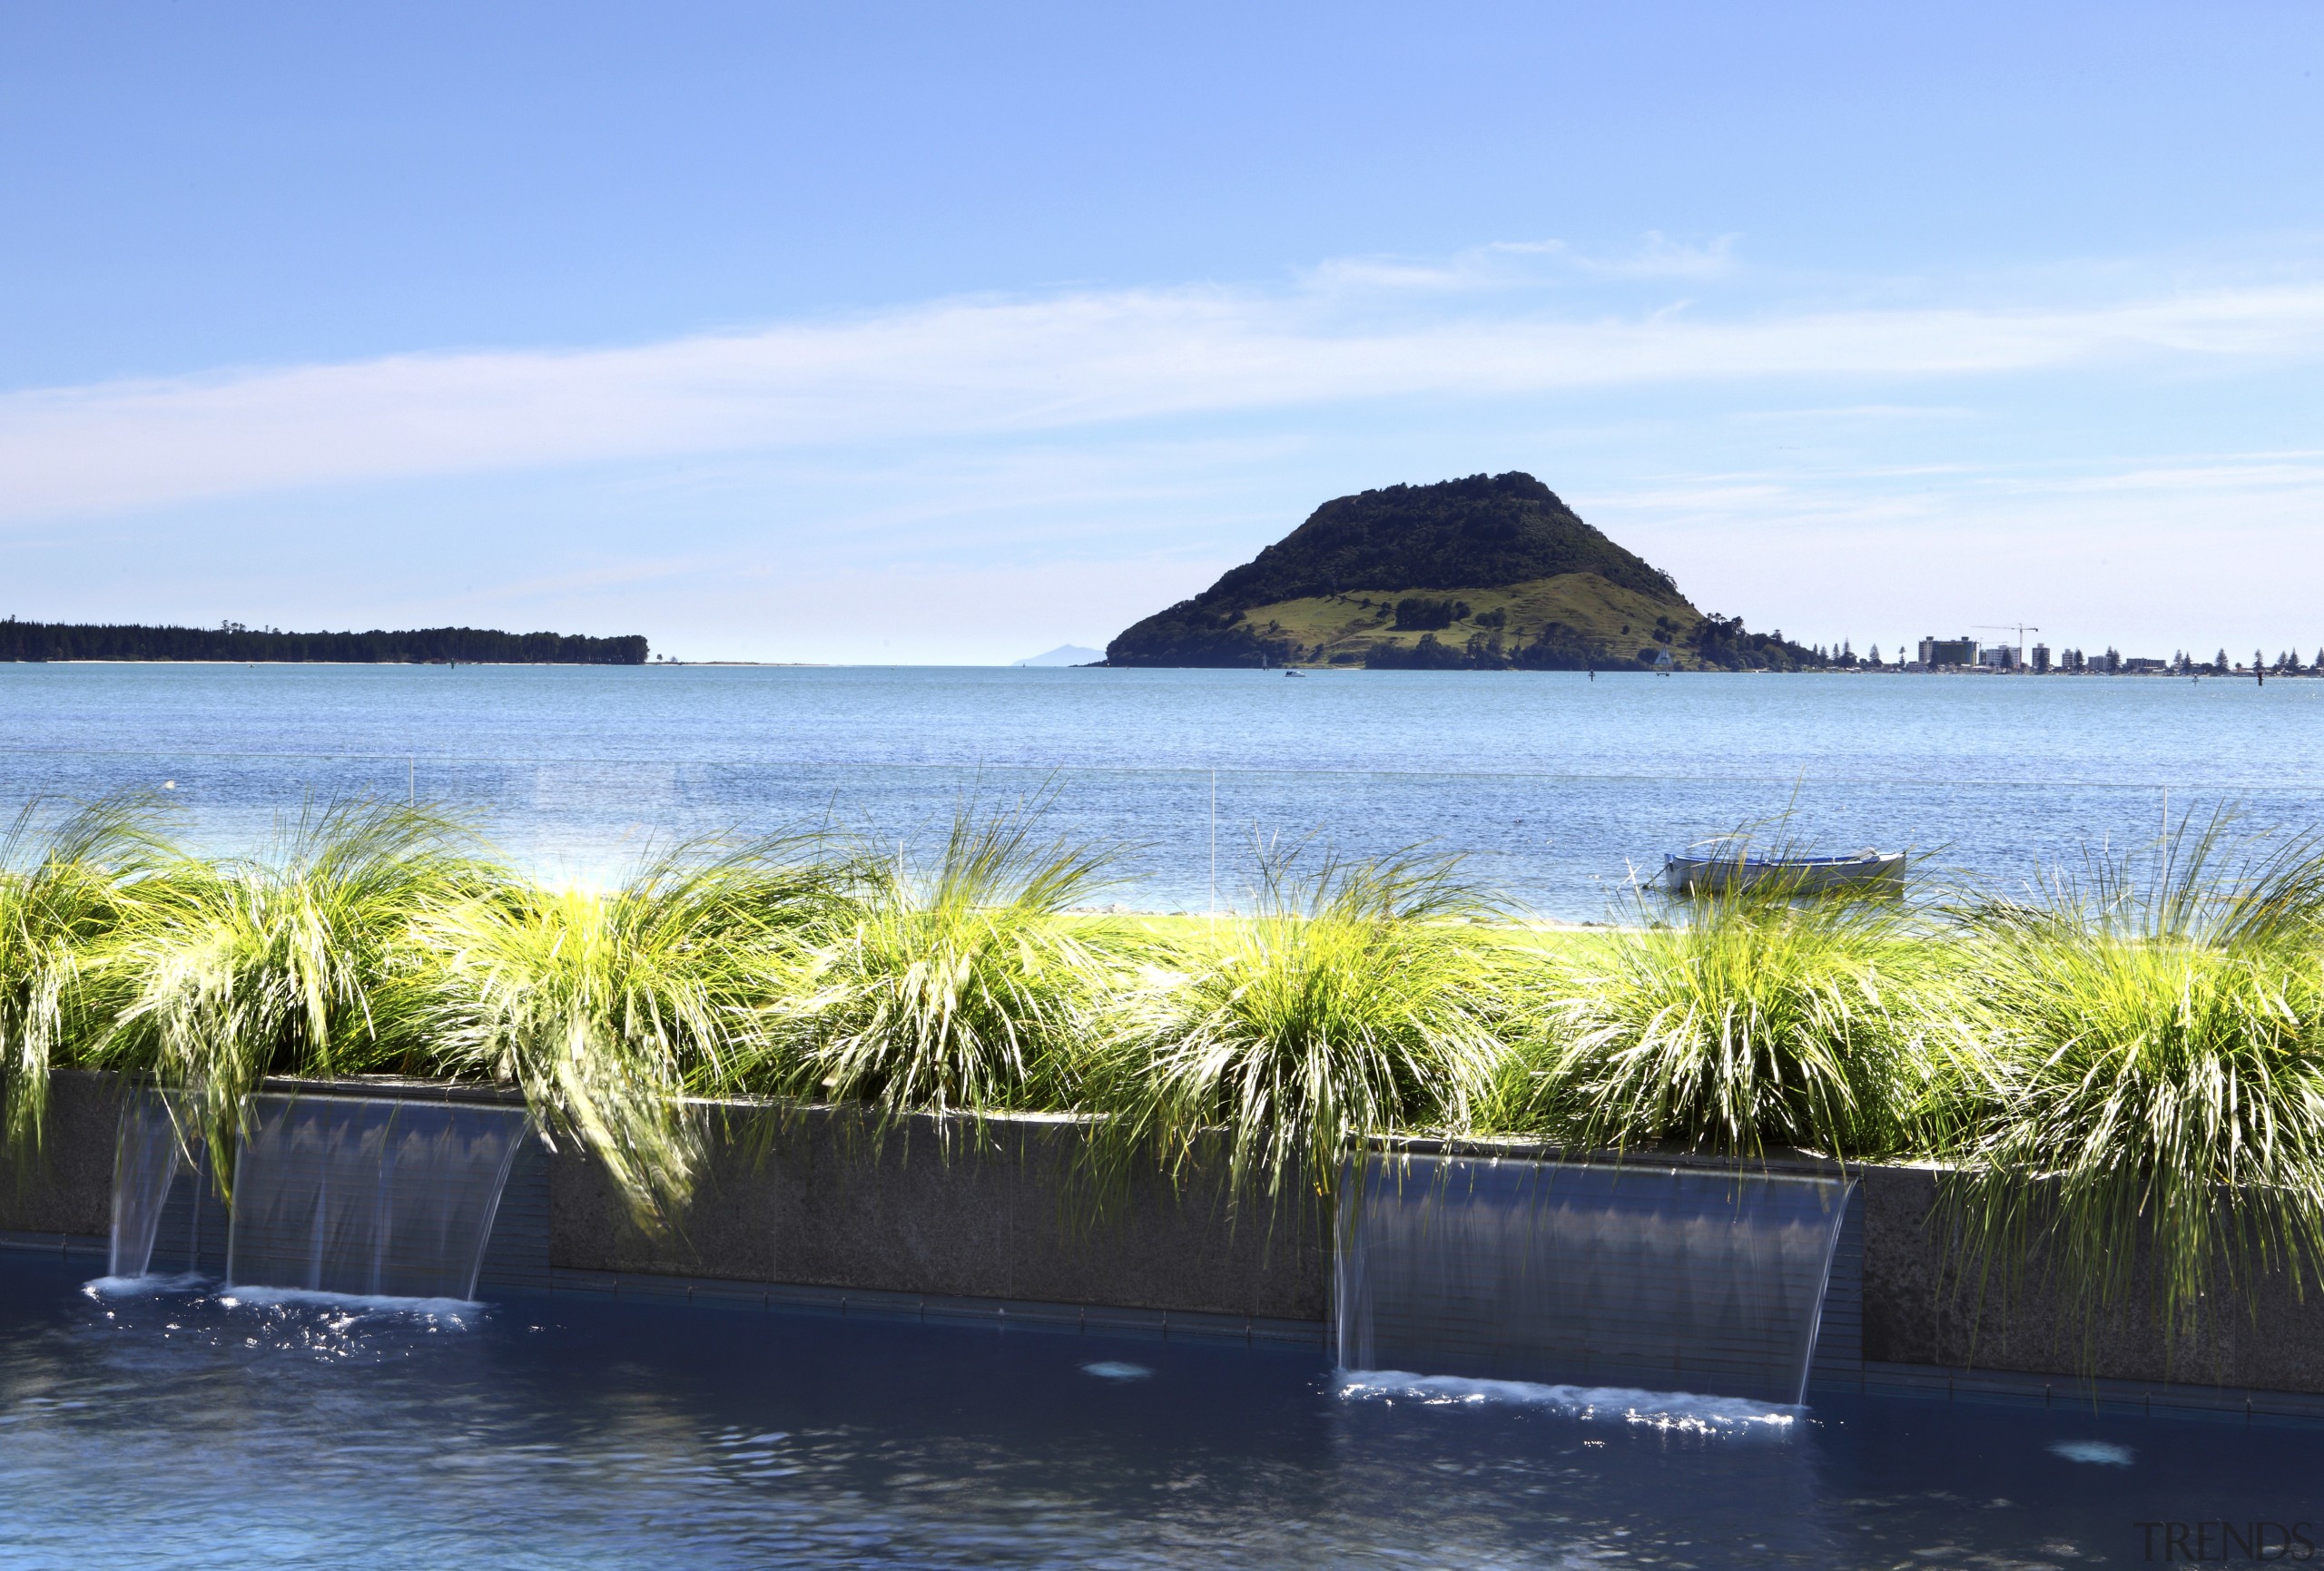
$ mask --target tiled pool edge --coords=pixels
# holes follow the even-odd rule
[[[110,1257],[109,1241],[105,1236],[0,1230],[0,1250],[17,1252],[48,1254],[94,1261],[101,1267]]]
[[[1867,1361],[1851,1374],[1837,1375],[1820,1368],[1807,1389],[1811,1407],[1817,1396],[1844,1394],[1897,1397],[2103,1414],[2140,1414],[2206,1418],[2241,1422],[2263,1419],[2324,1422],[2324,1395],[2229,1387],[2210,1387],[2116,1380],[2036,1376],[2004,1371]]]

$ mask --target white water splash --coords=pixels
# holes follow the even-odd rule
[[[84,1282],[81,1291],[92,1299],[150,1298],[169,1295],[205,1295],[223,1309],[310,1309],[359,1316],[386,1314],[465,1324],[487,1308],[482,1301],[448,1298],[354,1294],[252,1285],[222,1286],[214,1278],[193,1272],[129,1277],[103,1276]]]
[[[1730,1435],[1782,1435],[1795,1427],[1801,1409],[1741,1399],[1617,1388],[1590,1388],[1416,1374],[1390,1370],[1343,1370],[1339,1378],[1338,1394],[1350,1400],[1403,1400],[1429,1406],[1518,1405],[1549,1409],[1585,1421],[1613,1421],[1670,1432]]]
[[[388,1313],[463,1323],[485,1311],[483,1302],[463,1299],[340,1293],[313,1290],[237,1284],[220,1292],[216,1301],[229,1310],[241,1306],[309,1308],[356,1312],[359,1314]]]
[[[82,1291],[90,1298],[127,1298],[197,1291],[212,1284],[212,1280],[195,1272],[172,1274],[151,1274],[133,1276],[103,1276],[84,1282]]]

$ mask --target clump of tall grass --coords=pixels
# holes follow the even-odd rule
[[[419,916],[503,879],[458,824],[427,809],[356,800],[306,807],[280,834],[271,857],[215,861],[180,857],[125,887],[109,932],[85,953],[93,1006],[103,1014],[86,1056],[99,1065],[147,1075],[183,1093],[182,1105],[211,1144],[221,1173],[243,1099],[268,1074],[335,1075],[427,1056],[419,987],[425,968],[411,935]]]
[[[517,1085],[551,1137],[568,1133],[597,1155],[642,1222],[661,1220],[687,1194],[696,1165],[695,1134],[681,1110],[689,1078],[728,1081],[763,1041],[769,1009],[779,992],[780,954],[803,927],[827,917],[842,898],[849,869],[805,840],[781,836],[738,845],[694,841],[653,858],[610,891],[507,885],[424,913],[417,932],[429,957],[428,1023],[432,1053],[439,1069]]]
[[[1077,1054],[1096,1026],[1101,995],[1123,969],[1135,940],[1121,925],[1103,918],[1067,918],[1065,913],[1109,885],[1109,850],[1039,831],[1042,800],[982,816],[968,807],[956,813],[940,856],[923,868],[904,849],[858,862],[852,889],[795,951],[785,997],[763,1048],[734,1065],[724,1083],[741,1088],[865,1105],[882,1114],[1056,1107],[1071,1100]]]
[[[1884,1155],[1901,1143],[1916,1028],[1915,1001],[1931,978],[1925,947],[1913,941],[1910,913],[1895,899],[1802,895],[1777,883],[1709,888],[1687,897],[1673,909],[1640,899],[1633,925],[1564,947],[1541,962],[1531,979],[1534,1026],[1505,1063],[1485,1121],[1493,1129],[1544,1134],[1587,1152],[1661,1143],[1748,1159],[1772,1147],[1805,1148],[1844,1158]]]
[[[1155,971],[1113,1011],[1091,1096],[1108,1116],[1103,1144],[1112,1162],[1151,1152],[1181,1175],[1198,1166],[1223,1140],[1230,1195],[1263,1189],[1271,1199],[1291,1183],[1322,1194],[1334,1189],[1349,1136],[1463,1126],[1502,1048],[1496,1031],[1497,963],[1462,919],[1487,913],[1490,902],[1458,876],[1457,861],[1414,853],[1382,860],[1324,859],[1307,866],[1296,855],[1265,859],[1255,910],[1230,924],[1211,946],[1186,956],[1184,972]]]
[[[40,828],[41,803],[27,803],[0,839],[0,1138],[24,1157],[38,1148],[44,1131],[50,1074],[87,1029],[87,963],[90,953],[113,929],[137,880],[177,859],[149,825],[153,803],[133,795],[87,804],[44,834]]]
[[[2090,1322],[2133,1297],[2142,1277],[2167,1337],[2189,1329],[2213,1285],[2240,1286],[2260,1272],[2284,1270],[2298,1286],[2324,1272],[2324,849],[2307,840],[2277,848],[2234,837],[2223,814],[2199,827],[2182,819],[2153,856],[2093,862],[2021,899],[1991,899],[1963,912],[1958,939],[1974,984],[1949,1056],[1957,1098],[1938,1152],[1965,1171],[1951,1200],[1985,1269],[2010,1276],[2038,1246]]]

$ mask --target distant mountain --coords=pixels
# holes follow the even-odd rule
[[[644,636],[596,637],[547,633],[519,633],[461,627],[397,631],[289,633],[226,623],[215,629],[168,625],[49,623],[0,618],[0,661],[212,661],[281,663],[399,663],[644,664],[649,647]]]
[[[1533,476],[1514,472],[1418,486],[1397,486],[1327,501],[1289,535],[1195,597],[1132,624],[1108,646],[1108,666],[1364,665],[1374,668],[1573,669],[1662,664],[1787,669],[1823,663],[1812,651],[1745,631],[1739,620],[1705,615],[1682,595],[1672,579],[1583,521]]]
[[[1105,652],[1078,645],[1063,644],[1043,653],[1009,663],[1014,667],[1055,667],[1093,664],[1105,661]]]

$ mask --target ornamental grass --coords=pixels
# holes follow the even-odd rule
[[[1040,800],[1011,810],[981,814],[965,806],[955,816],[940,854],[925,865],[904,848],[882,857],[856,859],[849,889],[794,938],[763,1032],[707,1080],[711,1087],[859,1105],[887,1119],[906,1114],[981,1113],[1059,1107],[1074,1099],[1078,1060],[1099,1015],[1101,1001],[1124,971],[1137,943],[1127,926],[1102,918],[1064,919],[1110,885],[1109,849],[1040,831]]]
[[[80,953],[90,1026],[77,1058],[87,1065],[146,1075],[183,1094],[178,1103],[210,1144],[221,1175],[231,1172],[230,1141],[240,1124],[244,1098],[269,1075],[332,1075],[425,1059],[428,1054],[426,961],[411,936],[422,915],[507,881],[460,825],[428,810],[371,801],[309,805],[279,833],[271,856],[212,861],[178,854],[117,885],[112,923]]]
[[[1541,1134],[1583,1153],[1660,1144],[1748,1159],[1779,1146],[1854,1159],[1892,1154],[1902,1145],[1920,1013],[1939,980],[1908,909],[1896,900],[1832,896],[1802,899],[1779,885],[1712,889],[1665,907],[1640,900],[1633,925],[1545,959],[1527,980],[1531,1026],[1503,1061],[1483,1122],[1492,1130]]]
[[[0,1136],[23,1158],[37,1151],[43,1139],[51,1068],[74,1061],[75,1050],[90,1033],[88,957],[113,929],[135,884],[176,859],[150,826],[154,805],[142,798],[123,796],[87,805],[44,833],[39,802],[27,803],[0,838]]]
[[[1963,911],[1955,941],[1964,971],[1974,978],[1941,1046],[1953,1104],[1925,1144],[1958,1173],[1948,1193],[1983,1272],[2011,1278],[2038,1251],[2089,1318],[2128,1306],[2141,1295],[2171,1335],[2192,1324],[2208,1292],[2273,1270],[2311,1284],[2324,1265],[2324,855],[2312,840],[2279,846],[2235,838],[2224,815],[2199,826],[2183,820],[2154,855],[2092,862],[2019,899],[1989,899]]]
[[[1229,1194],[1279,1194],[1288,1183],[1327,1193],[1335,1185],[1348,1141],[1392,1131],[1465,1128],[1502,1049],[1494,1021],[1502,993],[1499,961],[1467,918],[1490,914],[1490,905],[1446,858],[1304,861],[1297,856],[1265,859],[1255,908],[1170,967],[1154,966],[1110,1013],[1090,1095],[1108,1122],[1101,1144],[1117,1163],[1147,1153],[1184,1177],[1223,1144]]]
[[[643,1223],[664,1222],[688,1195],[697,1163],[694,1134],[682,1114],[688,1082],[728,1076],[762,1042],[786,945],[842,899],[850,872],[811,839],[779,837],[740,844],[696,840],[648,859],[611,890],[506,885],[420,912],[412,928],[432,1070],[517,1085],[551,1139],[567,1134],[596,1154]]]

